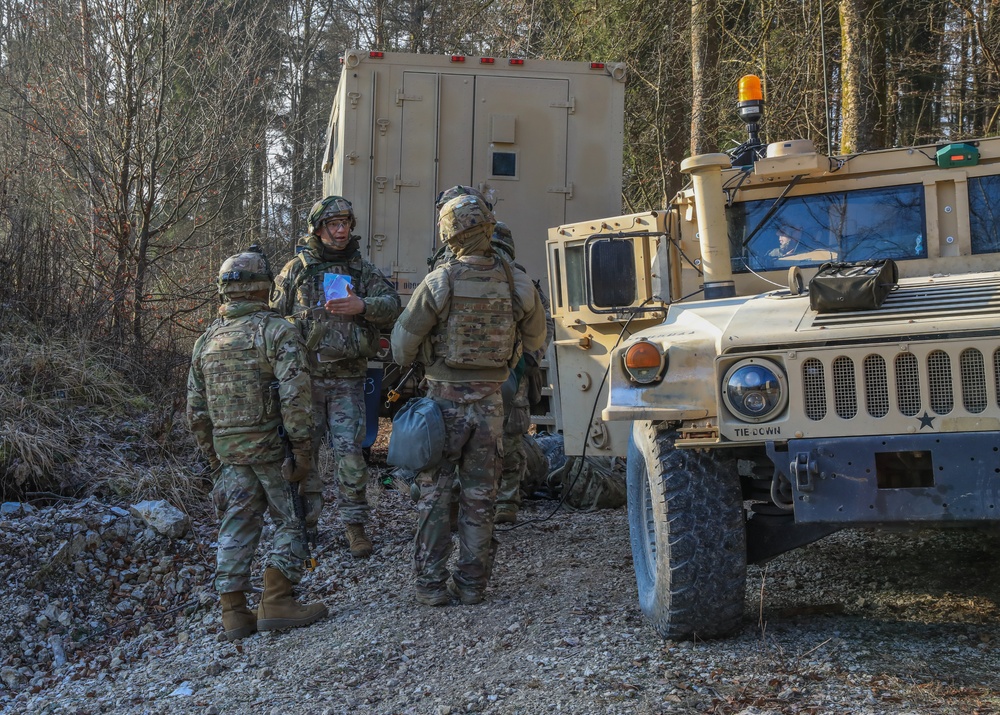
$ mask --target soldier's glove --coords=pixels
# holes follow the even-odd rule
[[[534,358],[530,355],[525,354],[525,365],[524,376],[527,386],[527,394],[530,406],[534,407],[540,404],[543,397],[542,390],[544,386],[542,370]]]
[[[218,471],[221,467],[221,462],[216,455],[213,454],[208,457],[208,461],[210,472],[214,472]]]
[[[298,443],[293,443],[292,450],[295,464],[294,467],[285,477],[289,482],[298,483],[305,479],[310,473],[312,469],[312,446],[310,442],[300,442]]]

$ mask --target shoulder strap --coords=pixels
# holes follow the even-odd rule
[[[516,324],[516,316],[513,312],[514,305],[517,300],[517,297],[514,280],[513,273],[510,267],[506,261],[499,257],[497,259],[503,268],[507,279],[510,291],[512,313],[514,316]]]

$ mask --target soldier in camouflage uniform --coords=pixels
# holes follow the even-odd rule
[[[533,281],[542,302],[546,318],[546,342],[540,350],[523,354],[512,371],[516,392],[504,401],[504,417],[503,434],[504,452],[503,469],[496,500],[495,523],[515,523],[521,502],[521,483],[528,465],[523,438],[530,426],[529,381],[540,377],[540,370],[538,366],[554,336],[554,322],[551,317],[549,302],[537,281]],[[495,226],[491,240],[493,251],[507,262],[515,270],[527,273],[522,265],[516,263],[512,233],[507,225],[498,221]],[[475,187],[458,185],[441,192],[437,200],[438,210],[449,199],[463,195],[484,196]],[[435,268],[455,257],[446,243],[429,260],[430,267]],[[456,522],[457,517],[456,504],[452,502],[452,523]]]
[[[225,260],[220,270],[218,286],[223,301],[218,318],[195,344],[188,380],[187,420],[192,433],[216,474],[212,497],[220,519],[215,586],[221,595],[225,636],[230,641],[248,636],[258,630],[274,630],[310,624],[328,613],[323,603],[300,605],[292,597],[292,587],[301,580],[308,550],[284,482],[301,483],[310,474],[312,461],[310,379],[304,346],[296,328],[269,309],[267,302],[272,283],[265,258],[259,253],[242,253]],[[247,608],[245,592],[251,589],[251,564],[262,533],[264,511],[268,511],[275,526],[274,544],[265,561],[264,591],[256,616]],[[283,424],[295,458],[295,468],[282,475],[285,446],[278,432]]]
[[[537,374],[540,382],[540,364],[554,336],[554,322],[551,315],[549,302],[537,281],[533,281],[543,307],[546,321],[546,333],[544,345],[536,351],[525,350],[513,371],[517,386],[516,391],[505,408],[503,438],[504,454],[502,474],[496,500],[495,523],[515,523],[521,502],[521,484],[528,464],[523,439],[531,424],[529,393],[529,383]],[[523,266],[515,262],[515,250],[511,231],[503,222],[497,222],[492,235],[491,244],[495,253],[506,261],[516,270],[525,272]]]
[[[495,219],[481,198],[465,195],[444,203],[439,216],[440,237],[451,246],[456,257],[427,275],[415,291],[392,333],[393,359],[402,366],[418,360],[426,366],[427,395],[441,407],[446,433],[443,463],[418,474],[416,482],[420,490],[414,557],[416,601],[428,605],[444,605],[450,601],[449,591],[467,605],[482,601],[492,565],[491,552],[495,496],[502,462],[502,404],[499,387],[507,377],[515,355],[515,336],[519,333],[525,349],[539,350],[545,341],[545,319],[538,294],[525,274],[512,271],[507,263],[494,255],[489,244]],[[449,583],[446,565],[452,549],[448,515],[456,478],[460,487],[459,554],[457,569]]]
[[[373,544],[365,530],[369,507],[366,496],[368,473],[362,450],[366,421],[364,393],[368,359],[375,356],[379,347],[380,329],[390,329],[401,310],[398,293],[374,265],[362,257],[359,246],[360,238],[350,233],[357,223],[350,202],[340,196],[330,196],[315,204],[309,215],[309,235],[301,240],[305,247],[280,271],[271,300],[272,307],[300,328],[310,357],[313,377],[313,402],[315,415],[314,458],[324,436],[328,436],[335,458],[339,488],[338,497],[341,520],[345,525],[351,554],[357,558],[369,557]],[[326,280],[338,274],[350,279],[346,297],[327,300],[324,288]]]

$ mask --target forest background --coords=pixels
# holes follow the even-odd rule
[[[101,419],[132,403],[149,418],[144,430],[166,450],[177,409],[182,408],[190,345],[214,316],[216,271],[223,258],[256,242],[280,265],[304,230],[306,213],[321,191],[320,163],[342,55],[348,49],[622,62],[628,65],[623,204],[625,211],[660,207],[683,184],[678,165],[689,154],[732,149],[746,137],[734,109],[738,77],[751,72],[765,78],[764,139],[810,138],[826,154],[1000,134],[1000,0],[620,0],[284,0],[0,0],[0,369],[0,497],[21,497],[70,460],[88,438],[72,432],[73,415]]]

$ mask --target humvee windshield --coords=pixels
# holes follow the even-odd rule
[[[727,209],[727,214],[733,273],[745,273],[755,271],[784,270],[793,265],[805,266],[818,265],[828,261],[851,262],[888,258],[902,260],[927,257],[924,212],[924,187],[920,185],[899,186],[793,197],[782,200],[771,216],[766,217],[777,199],[769,199],[735,203]],[[1000,240],[994,233],[993,240]]]
[[[969,178],[970,223],[972,252],[975,254],[1000,252],[1000,176]]]

